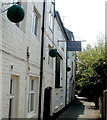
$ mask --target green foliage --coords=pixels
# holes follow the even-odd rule
[[[106,89],[107,70],[107,58],[105,52],[105,45],[103,41],[99,40],[96,46],[95,46],[92,48],[89,44],[86,48],[86,49],[81,52],[80,51],[77,55],[77,68],[76,83],[76,87],[78,91],[79,95],[88,97],[94,100],[94,101],[99,98],[102,94],[102,92],[105,88]]]

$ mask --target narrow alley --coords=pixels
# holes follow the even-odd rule
[[[66,110],[55,120],[59,120],[62,119],[60,120],[65,119],[63,120],[67,119],[80,120],[84,119],[85,120],[101,120],[100,114],[99,110],[96,109],[93,102],[89,102],[87,98],[83,97],[77,97],[74,101],[67,109],[68,110]]]

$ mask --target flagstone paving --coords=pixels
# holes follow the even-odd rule
[[[67,110],[62,113],[56,120],[63,120],[61,119],[66,120],[68,119],[73,120],[71,119],[78,120],[83,120],[81,119],[86,120],[97,120],[101,119],[100,113],[98,109],[95,108],[95,104],[93,102],[89,102],[87,98],[83,97],[77,97],[77,98],[67,109]]]

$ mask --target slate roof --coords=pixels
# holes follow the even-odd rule
[[[64,26],[61,19],[60,15],[58,11],[55,11],[55,16],[61,29],[63,33],[66,38],[66,40],[70,40],[69,41],[73,40],[74,42],[74,37],[73,32],[72,32],[66,28]]]
[[[65,29],[66,33],[70,41],[75,41],[74,37],[73,32],[72,32],[66,28]]]

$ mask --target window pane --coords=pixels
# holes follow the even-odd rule
[[[31,90],[34,90],[34,80],[31,80]]]
[[[37,26],[38,22],[38,18],[35,14],[35,31],[34,33],[37,37]]]
[[[49,17],[49,27],[51,23],[51,12],[50,10]]]
[[[12,99],[10,99],[9,104],[9,118],[11,118],[12,114]]]
[[[55,82],[55,86],[58,87],[60,86],[60,57],[58,55],[56,58],[56,71]]]
[[[34,31],[35,19],[34,20],[35,16],[34,18],[34,11],[32,14],[32,33],[34,33]]]
[[[33,111],[34,109],[33,110],[34,106],[34,93],[31,94],[30,107],[30,111]]]
[[[12,78],[10,81],[10,94],[12,94]]]
[[[29,88],[28,101],[28,113],[32,112],[33,111],[34,113],[35,109],[34,111],[34,107],[35,103],[34,105],[35,101],[34,103],[35,99],[35,90],[34,86],[35,80],[31,78],[30,77]]]
[[[38,17],[35,11],[33,11],[32,18],[32,33],[37,36],[37,32],[38,24]]]
[[[13,94],[14,85],[13,84],[13,80],[11,78],[10,83],[10,94]]]
[[[51,15],[50,27],[53,31],[53,16]]]
[[[30,107],[29,109],[30,103],[30,93],[28,96],[28,113],[29,111]]]

